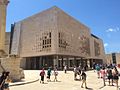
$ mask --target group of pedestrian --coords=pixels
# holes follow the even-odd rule
[[[40,72],[40,76],[41,78],[40,83],[44,83],[44,77],[46,76],[48,82],[52,81],[51,80],[50,78],[51,78],[52,71],[50,66],[47,71],[47,76],[43,67],[42,70]],[[54,80],[54,82],[59,80],[57,80],[58,73],[57,68],[54,68],[53,72],[54,78],[53,82]]]
[[[110,85],[114,86],[114,82],[117,88],[118,88],[119,73],[116,67],[117,66],[106,66],[97,64],[93,66],[95,67],[94,68],[97,73],[98,78],[101,79],[102,77],[103,81],[103,85],[106,86],[106,80],[108,80],[109,85]],[[79,75],[79,79],[81,82],[81,87],[82,89],[84,84],[86,89],[88,88],[87,85],[86,78],[87,80],[87,75],[85,71],[85,69],[80,66],[78,67],[74,67],[73,73],[74,71],[74,80],[77,80],[77,76]],[[44,76],[48,77],[47,78],[48,83],[49,82],[52,80],[50,79],[52,71],[50,67],[49,67],[47,71],[47,75],[45,74],[44,67],[41,71],[40,74],[41,78],[40,82],[44,83]],[[57,68],[54,68],[53,72],[54,78],[53,82],[54,81],[58,81],[57,80],[58,73]],[[67,66],[64,66],[64,73],[67,73]]]
[[[118,88],[118,87],[119,73],[116,66],[109,66],[111,65],[104,67],[106,66],[102,66],[102,67],[98,64],[96,65],[96,69],[98,77],[98,78],[102,78],[103,80],[103,85],[106,86],[106,80],[108,80],[109,84],[110,85],[114,86],[113,83],[115,83],[117,88]]]
[[[9,90],[9,84],[11,81],[11,79],[9,77],[10,72],[4,72],[6,71],[2,72],[2,75],[0,77],[0,90]]]
[[[86,69],[82,68],[81,66],[77,67],[75,66],[73,71],[74,73],[74,80],[77,80],[77,75],[79,75],[79,80],[81,80],[82,81],[81,88],[83,88],[83,84],[84,84],[86,89],[88,88],[87,85],[87,84],[86,80],[87,76],[85,72]]]

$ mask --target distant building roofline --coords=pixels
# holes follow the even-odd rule
[[[97,39],[101,39],[93,34],[90,35]]]

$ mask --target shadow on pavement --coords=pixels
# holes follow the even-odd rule
[[[62,82],[60,81],[49,81],[52,82]]]
[[[87,90],[93,90],[93,88],[87,88]]]
[[[75,79],[75,81],[81,81],[81,79]]]
[[[49,84],[47,83],[41,83],[44,84]]]
[[[101,89],[105,87],[106,86],[103,86],[98,89]]]

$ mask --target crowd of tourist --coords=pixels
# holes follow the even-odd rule
[[[116,66],[111,64],[107,66],[108,65],[104,66],[106,65],[102,65],[96,64],[95,67],[95,71],[96,69],[98,79],[101,78],[103,79],[103,85],[106,86],[106,81],[107,81],[110,83],[108,84],[114,86],[113,82],[114,84],[115,82],[117,89],[118,87],[119,73]]]
[[[98,79],[102,79],[103,81],[103,86],[106,86],[106,83],[107,81],[109,86],[114,86],[114,83],[117,88],[118,88],[119,73],[116,67],[117,66],[110,64],[112,65],[104,65],[98,64],[94,64],[93,67],[95,73],[97,73],[97,77]],[[87,87],[87,83],[86,79],[87,81],[87,76],[86,71],[88,67],[87,66],[85,70],[85,67],[80,67],[82,66],[77,67],[75,66],[73,70],[74,74],[74,80],[78,80],[81,81],[81,87],[82,89],[84,84],[86,89],[89,87]],[[58,73],[57,68],[54,68],[53,72],[54,78],[53,82],[54,81],[58,81],[57,80]],[[42,77],[46,75],[45,74],[44,68],[43,68],[40,73],[41,79],[40,83],[41,82],[44,83],[44,77]],[[47,76],[47,81],[51,81],[50,78],[52,71],[51,73],[51,69],[50,67],[47,71],[47,75],[46,78]],[[64,72],[66,75],[67,71],[67,65],[65,65],[64,68]],[[43,71],[44,73],[43,75],[41,74]],[[79,79],[78,77],[79,75]]]
[[[103,86],[106,86],[107,85],[106,81],[107,81],[109,86],[114,86],[114,84],[117,88],[118,90],[118,87],[119,73],[116,66],[111,64],[109,65],[94,64],[93,67],[95,74],[96,72],[96,76],[98,79],[102,79],[103,81]],[[88,88],[87,85],[87,75],[86,71],[88,67],[87,66],[85,67],[78,66],[78,67],[75,66],[73,70],[74,74],[74,80],[78,80],[81,81],[81,87],[82,89],[84,84],[85,86],[86,90]],[[44,83],[44,80],[45,76],[47,78],[47,82],[50,82],[51,80],[51,75],[54,75],[54,77],[53,81],[55,82],[56,81],[57,83],[58,79],[57,81],[58,74],[57,67],[54,67],[53,72],[51,67],[50,66],[47,71],[47,72],[46,74],[44,69],[43,67],[41,71],[40,69],[40,83]],[[9,90],[9,84],[11,81],[9,77],[9,73],[11,72],[3,72],[1,76],[0,77],[0,90]],[[67,67],[68,68],[66,64],[64,67],[64,72],[66,75],[67,71]]]

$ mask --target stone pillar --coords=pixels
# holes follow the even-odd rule
[[[54,61],[54,67],[57,66],[58,68],[58,60],[59,60],[58,56],[54,56],[53,63]]]
[[[61,65],[62,69],[61,67],[62,71],[64,69],[63,64],[63,56],[61,61]]]
[[[77,66],[76,61],[77,63],[76,58],[76,57],[74,57],[74,66]]]
[[[70,61],[68,57],[67,60],[67,66],[69,70],[70,65]]]
[[[5,46],[5,38],[6,24],[6,8],[9,2],[8,0],[0,0],[0,52],[4,52]]]

